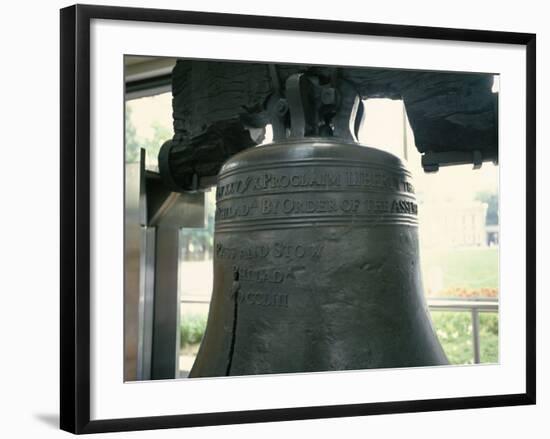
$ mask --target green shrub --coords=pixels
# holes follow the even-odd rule
[[[498,356],[498,349],[499,345],[498,340],[498,313],[480,313],[480,359],[482,363],[497,363],[499,359]]]
[[[473,364],[474,360],[471,312],[457,312],[435,311],[431,313],[436,332],[446,354],[451,364]],[[491,362],[490,363],[498,362],[498,314],[494,313],[483,313],[479,313],[480,319],[479,325],[480,329],[480,361],[483,363]]]
[[[433,311],[431,315],[438,337],[451,364],[472,364],[474,360],[473,347],[471,314],[466,312]],[[480,359],[482,363],[498,363],[498,313],[481,312],[480,317]],[[182,318],[180,329],[180,344],[182,348],[200,343],[205,331],[207,319],[206,315],[197,314]]]
[[[205,315],[190,315],[182,318],[180,329],[180,346],[183,347],[200,343],[206,328],[207,316]]]

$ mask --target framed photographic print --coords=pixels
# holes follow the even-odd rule
[[[535,34],[196,12],[78,5],[61,9],[61,429],[84,433],[535,404]]]

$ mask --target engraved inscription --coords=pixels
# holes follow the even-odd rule
[[[335,171],[328,169],[324,170],[321,166],[316,169],[298,169],[252,173],[231,177],[231,181],[222,177],[217,187],[216,198],[221,199],[237,195],[253,194],[265,192],[287,190],[300,190],[305,191],[319,189],[341,189],[352,188],[366,190],[370,189],[393,192],[415,193],[413,185],[408,181],[406,176],[378,169],[370,168],[347,169]]]
[[[389,206],[390,204],[388,200],[379,200],[367,199],[369,200],[365,200],[366,205],[366,209],[368,213],[385,213],[389,212]]]
[[[268,244],[258,245],[243,247],[230,247],[218,242],[216,248],[216,257],[229,260],[246,260],[263,259],[269,257],[277,259],[281,258],[288,259],[309,259],[316,260],[320,258],[324,248],[324,244],[296,244],[281,242],[276,242]]]
[[[296,274],[305,272],[305,266],[282,266],[274,268],[273,267],[265,268],[253,268],[241,265],[233,265],[233,271],[239,273],[241,281],[256,283],[270,283],[279,284],[284,283],[289,280],[296,280]]]
[[[343,212],[357,212],[361,200],[356,199],[352,200],[346,199],[341,200],[327,199],[297,199],[289,198],[272,200],[265,198],[261,200],[262,207],[261,214],[276,214],[281,213],[285,214],[316,213],[326,213],[342,211]]]
[[[392,191],[401,191],[409,193],[414,193],[414,188],[412,184],[405,180],[387,172],[376,170],[362,169],[360,170],[352,170],[346,171],[346,182],[348,187],[358,187],[380,189],[384,189]]]
[[[257,215],[258,209],[259,204],[257,200],[252,201],[236,202],[232,203],[227,206],[223,206],[217,205],[215,215],[217,219],[221,220],[234,218],[239,217],[244,217],[248,216],[252,213],[252,216]]]
[[[337,199],[325,197],[313,199],[296,197],[290,198],[273,196],[269,198],[265,197],[255,199],[251,201],[243,200],[231,200],[224,203],[219,202],[216,211],[216,220],[226,220],[251,217],[256,218],[293,215],[346,215],[393,214],[401,214],[418,215],[417,203],[408,199],[394,198],[388,199],[364,198],[360,199],[354,198],[347,198]]]
[[[288,278],[295,279],[294,270],[288,267],[271,269],[273,268],[253,268],[242,266],[234,266],[232,270],[240,272],[240,280],[259,283],[276,283],[276,284],[285,282]]]
[[[413,202],[406,200],[395,200],[392,202],[391,211],[393,213],[404,213],[417,215],[418,211],[417,204]]]
[[[241,292],[236,299],[240,304],[244,303],[250,305],[262,306],[269,307],[275,307],[288,308],[289,301],[288,298],[288,294],[273,293],[255,292]]]
[[[303,187],[312,188],[321,187],[328,188],[341,186],[342,175],[334,172],[320,172],[312,170],[301,173],[290,175],[286,173],[281,173],[267,172],[259,174],[255,174],[232,181],[228,183],[218,185],[216,197],[221,198],[235,194],[243,194],[248,191],[253,192]]]

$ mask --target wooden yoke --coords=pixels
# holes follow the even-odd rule
[[[346,138],[347,130],[341,127],[352,126],[351,134],[355,136],[362,114],[360,105],[353,109],[356,96],[362,100],[372,98],[403,99],[425,171],[430,172],[437,171],[440,166],[471,163],[477,168],[485,161],[498,162],[498,93],[492,92],[494,75],[490,73],[460,73],[370,68],[256,63],[189,60],[178,60],[172,74],[174,138],[163,145],[159,154],[159,169],[164,182],[172,191],[198,190],[214,185],[222,163],[238,152],[263,142],[266,125],[272,124],[275,140],[292,136],[288,111],[288,90],[292,83],[289,79],[301,74],[301,86],[311,104],[316,111],[306,110],[311,135]]]

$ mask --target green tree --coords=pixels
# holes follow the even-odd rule
[[[132,122],[131,113],[131,106],[126,103],[125,110],[125,162],[134,162],[138,161],[139,155],[139,145],[136,132],[136,129]]]
[[[151,138],[143,139],[142,146],[146,151],[146,163],[157,163],[157,159],[160,148],[164,142],[172,138],[173,134],[171,129],[165,125],[161,124],[157,119],[152,123],[153,133],[153,137]]]
[[[126,162],[134,162],[138,161],[140,148],[146,149],[146,162],[151,168],[150,164],[156,164],[159,150],[163,143],[171,138],[173,134],[171,127],[161,123],[157,120],[153,121],[151,125],[153,130],[153,136],[149,138],[138,137],[136,128],[132,121],[132,106],[127,102],[125,116],[125,132]]]

